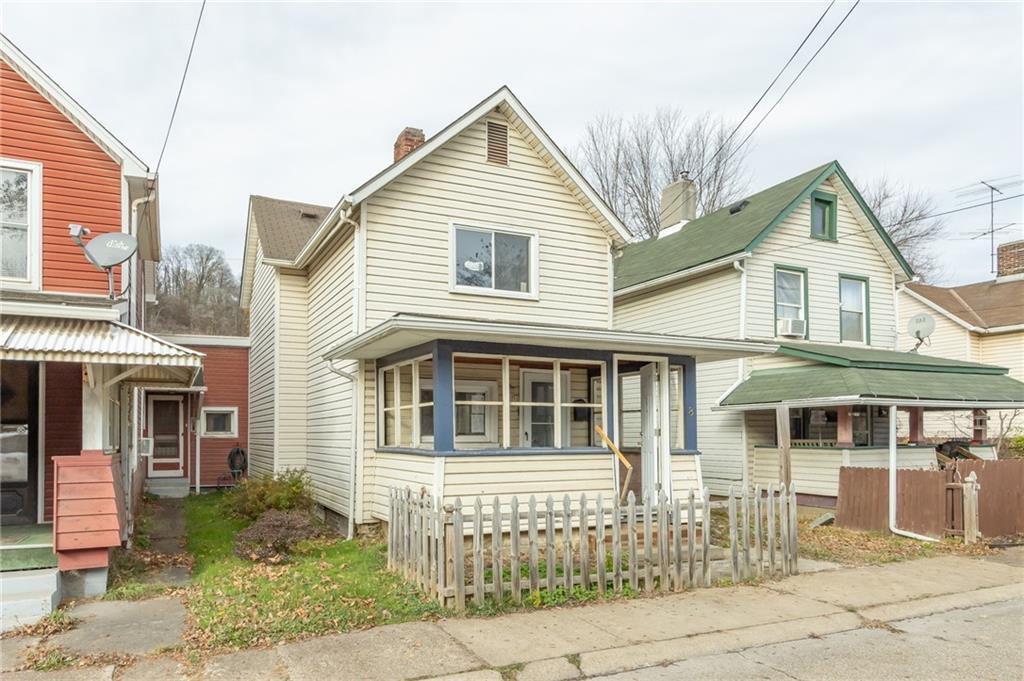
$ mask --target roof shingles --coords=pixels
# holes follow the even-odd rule
[[[1008,280],[995,280],[948,288],[916,283],[907,284],[908,289],[930,301],[966,323],[988,329],[1014,325],[1024,324],[1024,279]]]
[[[332,207],[253,195],[250,198],[253,218],[263,250],[264,257],[269,259],[292,260],[297,256],[330,211]]]

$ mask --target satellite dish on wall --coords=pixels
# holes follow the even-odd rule
[[[110,299],[114,299],[114,283],[113,268],[127,261],[137,252],[138,246],[137,239],[132,235],[118,232],[101,234],[90,240],[86,245],[81,238],[89,235],[90,230],[78,224],[69,224],[69,233],[73,241],[82,248],[88,260],[100,270],[106,271],[108,279],[108,291]]]
[[[917,351],[920,346],[925,343],[935,329],[935,321],[933,317],[926,313],[919,313],[910,318],[908,322],[907,331],[909,335],[917,340],[917,344],[912,351]]]

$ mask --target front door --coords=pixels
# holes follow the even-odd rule
[[[0,366],[0,523],[7,525],[33,523],[37,522],[39,393],[38,388],[39,364],[30,362],[4,361]]]
[[[640,367],[641,396],[641,464],[643,491],[654,499],[659,488],[659,458],[661,431],[660,392],[658,364],[650,363]]]
[[[182,419],[182,398],[178,396],[151,396],[149,402],[149,435],[153,440],[152,454],[149,458],[148,473],[150,477],[180,477],[183,473],[183,453],[184,437]]]
[[[520,444],[525,447],[555,447],[554,435],[555,431],[554,386],[551,371],[531,371],[522,371],[521,378],[521,393],[531,405],[521,407],[520,412],[521,431]],[[568,372],[562,372],[561,390],[563,402],[568,401]],[[562,421],[562,439],[563,445],[569,441],[569,417],[564,415]]]

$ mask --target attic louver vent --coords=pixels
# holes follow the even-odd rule
[[[729,211],[730,214],[734,215],[740,212],[749,205],[749,200],[743,200],[739,202],[730,206]]]
[[[487,140],[487,161],[490,162],[503,165],[508,165],[508,126],[500,123],[489,121],[486,124]]]

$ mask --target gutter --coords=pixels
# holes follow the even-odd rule
[[[626,296],[686,279],[715,270],[728,265],[737,263],[751,256],[750,252],[745,251],[740,253],[728,256],[686,269],[626,287],[614,292],[615,297]]]
[[[352,441],[350,466],[351,476],[351,483],[347,532],[349,540],[355,537],[355,524],[354,519],[356,503],[356,484],[357,477],[356,473],[358,460],[357,451],[356,406],[360,396],[357,389],[359,385],[357,375],[339,368],[335,364],[335,360],[327,360],[328,369],[333,373],[350,382],[352,386],[352,402],[351,406],[352,422]]]

